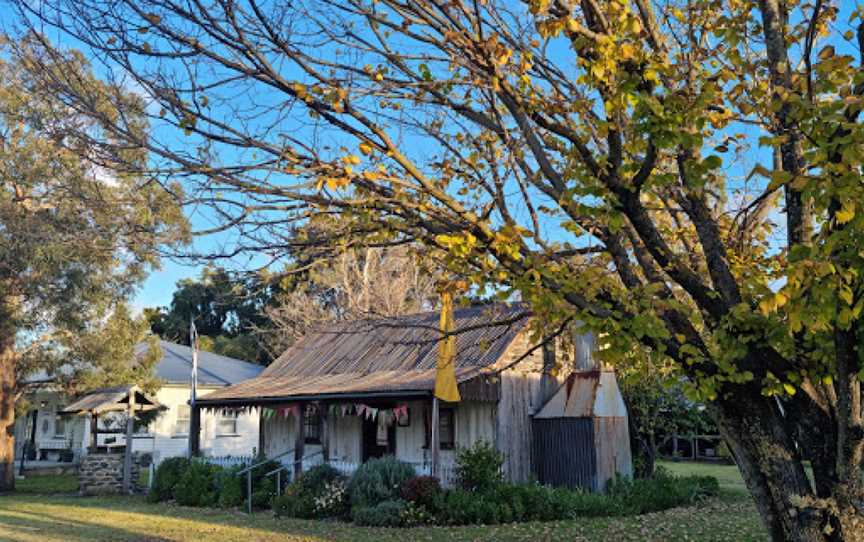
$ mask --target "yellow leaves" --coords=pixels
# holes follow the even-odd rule
[[[326,185],[329,189],[333,190],[343,188],[349,184],[350,184],[350,177],[341,177],[323,176],[318,178],[316,185],[316,189],[320,191]]]
[[[833,57],[835,54],[835,50],[833,46],[829,45],[819,51],[818,56],[819,60],[826,60]]]
[[[783,388],[789,396],[794,396],[796,392],[797,391],[795,387],[788,383],[783,383]]]
[[[767,316],[773,312],[775,312],[786,304],[789,298],[782,292],[777,292],[772,295],[769,295],[760,301],[759,306],[760,312],[765,316]]]
[[[477,238],[472,234],[467,232],[462,235],[457,234],[451,235],[440,234],[436,236],[436,242],[449,250],[453,255],[461,257],[467,257],[472,251],[477,244]]]
[[[513,54],[513,50],[509,48],[504,47],[497,52],[496,61],[499,65],[505,65],[509,60]]]
[[[360,152],[365,155],[368,156],[372,154],[374,149],[373,149],[372,145],[366,142],[362,142],[361,144],[360,142],[359,148]]]
[[[835,219],[837,224],[844,224],[850,222],[854,218],[856,210],[856,204],[854,200],[848,199],[842,203],[841,209],[837,211],[835,215]]]
[[[342,160],[345,164],[352,165],[358,165],[361,163],[361,159],[356,155],[352,154],[346,156],[342,158]]]
[[[292,84],[292,89],[295,93],[298,98],[305,100],[308,94],[306,87],[302,83],[296,82]]]
[[[531,13],[535,15],[543,13],[547,11],[552,0],[531,0],[529,3],[529,9]]]

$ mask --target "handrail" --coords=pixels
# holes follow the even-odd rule
[[[245,468],[237,472],[237,475],[246,474],[247,490],[247,512],[252,514],[252,470],[270,461],[274,461],[289,454],[294,452],[296,448],[266,459]],[[281,464],[279,467],[264,474],[265,477],[275,474],[279,475],[277,478],[277,495],[281,495],[281,471],[294,467],[295,462],[290,465]],[[300,463],[319,454],[323,454],[322,449],[309,455],[305,456],[299,460]]]
[[[236,475],[241,475],[246,473],[266,463],[280,458],[287,455],[295,452],[295,449],[292,449],[279,454],[270,458],[266,458],[261,461],[252,464],[237,472]]]
[[[286,470],[293,467],[294,463],[287,465],[283,464],[279,467],[269,472],[264,474],[265,477],[276,473],[283,470]],[[323,451],[319,450],[309,455],[303,457],[300,461],[301,462],[316,456],[319,455],[323,455]]]

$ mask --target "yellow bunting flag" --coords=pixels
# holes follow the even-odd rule
[[[452,293],[444,290],[441,294],[442,307],[440,319],[440,329],[444,337],[439,344],[439,349],[434,394],[440,400],[448,402],[457,402],[461,399],[458,389],[455,373],[456,339],[454,335],[446,335],[454,331],[454,325]]]

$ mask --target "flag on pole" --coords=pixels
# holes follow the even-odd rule
[[[449,402],[457,402],[461,400],[455,375],[456,337],[451,334],[454,330],[453,305],[452,293],[448,288],[441,291],[441,304],[440,329],[443,337],[439,344],[439,350],[435,383],[434,394],[438,399]]]

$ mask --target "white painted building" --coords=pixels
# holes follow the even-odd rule
[[[16,448],[16,462],[20,459],[26,448],[25,463],[38,464],[45,461],[74,463],[87,452],[91,437],[91,417],[84,415],[65,415],[59,414],[72,399],[57,391],[45,376],[30,379],[34,391],[28,395],[29,411],[19,417],[15,426]],[[163,384],[152,397],[165,408],[154,421],[145,427],[137,427],[133,442],[133,451],[152,452],[157,462],[169,457],[186,455],[189,440],[192,351],[186,346],[160,341],[163,356],[155,367],[155,375]],[[209,456],[249,456],[256,452],[259,445],[259,421],[257,412],[209,411],[201,416],[201,454]],[[207,352],[199,352],[198,396],[203,397],[212,392],[257,376],[265,368],[259,365]],[[125,444],[125,434],[107,434],[99,432],[97,445],[102,448]],[[98,420],[100,430],[121,429],[112,416],[104,416]],[[138,350],[145,350],[149,345],[141,343]]]

